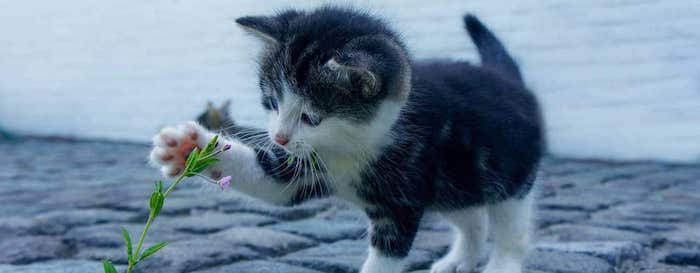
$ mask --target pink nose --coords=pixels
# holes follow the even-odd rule
[[[274,141],[280,145],[284,146],[285,145],[290,141],[285,137],[279,134],[276,134],[274,140]]]

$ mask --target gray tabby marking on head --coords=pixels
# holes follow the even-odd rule
[[[210,130],[215,131],[220,131],[229,134],[231,133],[229,129],[235,126],[235,122],[231,117],[229,111],[231,101],[227,100],[219,107],[215,107],[214,103],[208,100],[206,108],[197,118],[197,121],[204,127]]]

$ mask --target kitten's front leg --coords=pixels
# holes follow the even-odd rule
[[[406,208],[406,210],[395,210],[393,215],[386,214],[377,216],[376,213],[368,213],[371,220],[370,234],[371,238],[368,256],[363,265],[361,273],[400,273],[404,269],[405,263],[405,259],[409,252],[416,234],[419,224],[422,212],[417,212],[410,208]]]
[[[273,177],[265,167],[261,158],[254,149],[236,140],[231,140],[220,137],[218,145],[231,145],[230,149],[218,155],[220,161],[206,170],[204,174],[214,179],[218,179],[225,174],[233,177],[232,187],[237,190],[275,204],[289,204],[298,193],[296,187],[285,181]],[[151,162],[160,167],[163,175],[170,177],[178,176],[184,169],[187,156],[195,147],[203,148],[215,135],[192,121],[175,128],[166,128],[154,137],[154,147],[150,154]]]

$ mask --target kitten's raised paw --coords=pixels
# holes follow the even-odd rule
[[[206,143],[208,133],[204,128],[193,122],[189,122],[177,127],[168,127],[163,129],[154,137],[153,142],[154,146],[150,154],[150,160],[153,165],[160,168],[164,176],[171,177],[177,176],[183,171],[187,157],[195,147],[202,148]]]

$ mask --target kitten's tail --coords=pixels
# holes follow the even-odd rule
[[[472,40],[475,44],[479,52],[482,64],[482,66],[491,68],[516,81],[522,84],[523,80],[518,65],[508,53],[503,45],[499,40],[487,27],[483,25],[477,17],[470,14],[464,16],[465,26]]]

